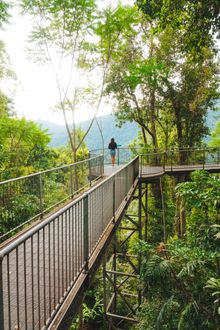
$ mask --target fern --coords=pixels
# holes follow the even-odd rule
[[[213,298],[215,296],[217,296],[217,299],[215,299],[214,304],[216,304],[220,303],[220,279],[210,278],[207,282],[206,286],[204,287],[207,288],[213,289],[215,290],[212,294]],[[218,308],[218,313],[220,316],[220,305]]]
[[[189,319],[192,313],[192,306],[197,315],[198,313],[198,306],[196,302],[197,301],[193,301],[193,302],[188,303],[182,311],[180,315],[180,318],[178,324],[178,330],[181,330],[181,328],[184,324],[184,322],[186,318]]]
[[[168,309],[170,309],[168,308],[172,305],[174,297],[175,296],[171,296],[162,306],[159,313],[158,317],[156,321],[156,326],[158,330],[160,329],[160,323],[162,322],[165,310]]]
[[[157,282],[165,279],[169,276],[170,272],[170,261],[162,258],[157,255],[153,255],[149,261],[147,261],[146,266],[144,273],[144,277],[145,277],[151,281],[155,281]]]
[[[215,239],[220,239],[220,231],[218,232],[214,235],[215,237]],[[220,225],[214,224],[216,225],[212,225],[211,227],[218,228],[220,228]]]
[[[193,276],[194,271],[197,270],[198,270],[199,267],[205,265],[205,261],[197,260],[190,260],[190,261],[186,263],[186,264],[181,270],[178,275],[179,279],[180,278],[186,275]]]

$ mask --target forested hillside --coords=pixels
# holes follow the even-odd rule
[[[121,146],[127,146],[137,137],[138,133],[138,128],[137,124],[133,123],[126,122],[123,126],[119,128],[113,115],[104,116],[98,117],[103,133],[104,137],[104,144],[106,148],[112,136],[115,138]],[[47,130],[51,138],[50,146],[53,147],[63,146],[67,144],[68,140],[68,137],[64,126],[58,125],[51,122],[39,120],[38,122],[42,128]],[[96,149],[101,149],[102,143],[100,133],[96,123],[94,123],[88,135],[85,140],[89,150]],[[208,112],[207,119],[207,125],[210,131],[211,132],[220,118],[220,111],[213,112]],[[86,121],[76,125],[84,131],[88,128],[90,121]],[[211,139],[207,136],[204,140],[208,141]]]
[[[116,121],[114,115],[108,115],[106,116],[102,116],[97,118],[104,136],[104,144],[106,149],[111,138],[114,137],[117,142],[122,146],[128,146],[129,143],[136,138],[138,133],[138,129],[137,124],[127,122],[120,128],[116,126]],[[54,147],[66,145],[68,141],[68,137],[64,126],[54,124],[50,122],[38,121],[43,129],[48,129],[51,139],[50,146]],[[98,127],[95,121],[89,133],[85,139],[85,141],[89,149],[89,150],[102,148],[101,136]],[[83,131],[87,130],[90,123],[90,119],[77,125],[77,127],[80,127]]]

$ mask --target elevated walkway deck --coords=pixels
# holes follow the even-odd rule
[[[140,177],[140,180],[145,181],[154,181],[154,180],[159,178],[166,174],[169,175],[173,176],[177,176],[183,174],[188,174],[194,171],[199,170],[205,170],[211,173],[220,173],[220,164],[206,164],[204,165],[181,165],[177,166],[177,165],[171,167],[171,166],[142,166]]]

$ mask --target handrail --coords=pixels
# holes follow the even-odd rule
[[[180,170],[187,166],[189,170],[196,166],[199,169],[208,169],[212,166],[219,165],[220,163],[220,148],[205,148],[201,149],[173,150],[168,150],[163,152],[157,153],[148,153],[140,155],[140,170],[141,174],[148,175],[159,173],[163,170],[163,172],[167,172],[177,170],[182,171]]]
[[[152,149],[150,149],[142,147],[132,147],[126,146],[124,147],[119,147],[116,149],[120,150],[132,151],[142,151],[140,152],[146,151],[146,154],[156,154],[160,153],[169,152],[174,151],[172,152],[186,151],[205,150],[216,150],[220,149],[220,147],[212,147],[204,146],[196,148],[189,147],[177,148],[179,147],[174,148],[170,148],[166,149],[162,148],[158,148],[156,152]],[[94,149],[89,152],[92,154],[97,152],[102,155],[103,151],[109,151],[108,147],[103,149]]]
[[[203,146],[199,148],[171,148],[166,150],[162,149],[158,149],[156,152],[153,150],[146,149],[142,147],[118,147],[116,151],[116,162],[118,165],[127,163],[128,160],[133,158],[136,155],[140,155],[140,156],[144,154],[149,156],[152,155],[167,153],[168,154],[175,153],[173,154],[179,153],[200,151],[200,152],[204,151],[215,152],[217,149],[220,154],[220,148],[214,147],[207,147]],[[103,149],[95,149],[90,151],[91,154],[102,153],[104,156],[104,164],[109,164],[111,163],[111,159],[108,147]]]
[[[31,178],[38,175],[43,174],[49,173],[57,170],[69,168],[69,167],[78,165],[86,163],[86,162],[94,160],[101,156],[101,154],[98,155],[81,161],[80,161],[66,165],[62,165],[62,166],[52,168],[42,171],[41,171],[34,173],[28,174],[30,175],[22,176],[18,177],[2,181],[0,181],[0,186],[5,184],[17,181],[24,179]]]
[[[72,198],[81,191],[92,184],[92,183],[103,175],[103,156],[99,155],[85,160],[35,173],[29,175],[0,182],[0,215],[3,232],[0,236],[0,241],[4,240],[12,234],[38,218],[43,218],[45,214],[46,214],[54,208]]]
[[[56,212],[51,215],[46,219],[34,227],[28,230],[29,231],[23,234],[13,242],[9,243],[7,246],[0,250],[0,260],[2,259],[4,255],[9,253],[17,246],[21,244],[37,232],[42,229],[46,226],[52,221],[56,218],[57,218],[62,214],[66,212],[67,210],[81,201],[82,201],[85,196],[86,195],[90,195],[96,190],[103,186],[110,181],[119,174],[125,169],[129,166],[130,166],[135,162],[138,160],[138,156],[131,161],[130,162],[119,169],[110,176],[105,179],[98,184],[93,187],[87,192],[80,196],[76,199]]]

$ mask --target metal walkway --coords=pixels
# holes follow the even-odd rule
[[[109,177],[89,190],[80,197],[65,206],[0,250],[0,326],[2,330],[20,329],[64,329],[64,318],[71,316],[71,312],[76,309],[83,294],[87,288],[102,259],[104,253],[119,224],[136,188],[139,179],[144,181],[152,180],[166,174],[177,175],[199,169],[204,169],[214,172],[220,172],[220,163],[219,150],[215,150],[201,158],[201,150],[197,155],[193,154],[193,160],[182,156],[165,153],[151,154],[137,157],[119,169]],[[115,170],[110,166],[107,174]],[[181,156],[182,160],[183,165],[178,165]]]

